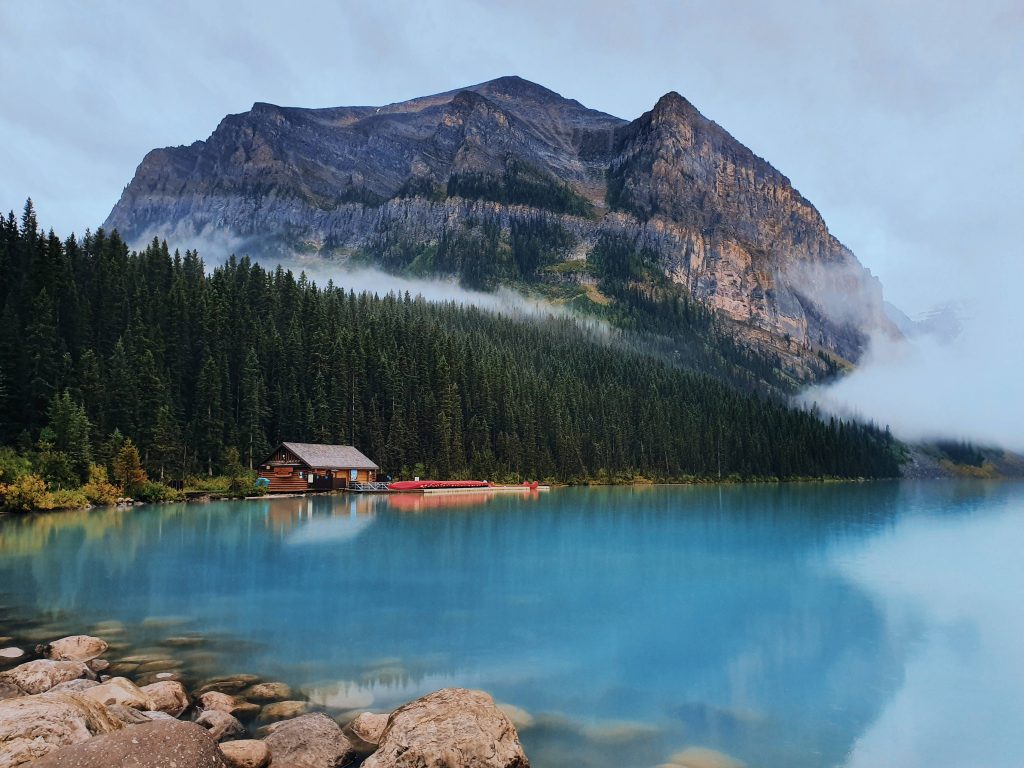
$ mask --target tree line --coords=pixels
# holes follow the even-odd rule
[[[628,338],[587,329],[567,318],[510,318],[451,303],[432,303],[410,296],[361,294],[233,257],[210,271],[195,251],[171,252],[165,241],[131,252],[116,232],[88,231],[82,239],[41,232],[30,202],[19,220],[13,213],[0,221],[0,440],[22,454],[49,455],[46,479],[54,486],[86,481],[97,456],[108,465],[129,440],[149,478],[175,481],[189,474],[212,475],[255,465],[281,440],[355,444],[394,476],[485,477],[506,480],[673,479],[835,477],[885,477],[899,474],[895,445],[887,429],[820,416],[686,369],[628,343]]]

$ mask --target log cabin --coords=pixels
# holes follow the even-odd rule
[[[271,493],[343,490],[354,482],[375,482],[379,466],[373,462],[353,446],[283,442],[259,465],[259,478],[265,478],[269,483],[267,490]]]

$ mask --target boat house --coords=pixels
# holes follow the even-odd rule
[[[272,493],[341,490],[356,482],[375,482],[379,467],[353,446],[283,442],[259,465],[259,477],[269,481],[268,491]]]

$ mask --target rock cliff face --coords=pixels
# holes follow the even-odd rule
[[[829,232],[818,211],[791,186],[788,179],[673,92],[661,98],[651,111],[630,122],[592,110],[521,78],[507,77],[474,86],[387,106],[297,109],[258,103],[247,113],[226,117],[207,141],[149,152],[105,223],[134,245],[161,236],[177,247],[200,247],[213,257],[221,248],[269,259],[296,252],[334,257],[378,258],[388,269],[452,272],[528,281],[573,274],[572,264],[584,265],[599,243],[612,239],[648,256],[667,279],[717,311],[743,340],[794,362],[820,353],[856,361],[872,331],[898,332],[885,314],[881,286]],[[541,233],[540,256],[528,263],[502,255],[526,225]],[[471,245],[457,260],[441,257],[460,236]],[[594,279],[594,268],[575,270],[578,280]],[[543,270],[560,264],[570,269]]]

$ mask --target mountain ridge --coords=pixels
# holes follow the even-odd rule
[[[812,377],[826,358],[832,366],[859,359],[872,332],[900,335],[884,310],[881,285],[829,231],[819,212],[780,172],[673,90],[660,98],[653,108],[631,122],[590,108],[520,77],[510,76],[388,105],[308,109],[257,102],[250,111],[226,116],[206,141],[148,152],[105,223],[135,245],[160,236],[185,247],[210,244],[271,259],[297,252],[380,264],[391,270],[454,274],[479,287],[514,282],[587,286],[586,296],[608,287],[612,303],[625,301],[624,284],[664,299],[675,291],[713,308],[746,344],[777,356],[799,376]],[[533,231],[534,252],[526,259],[517,250],[516,232]]]

